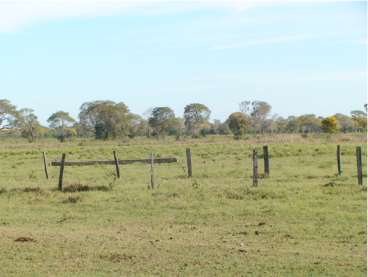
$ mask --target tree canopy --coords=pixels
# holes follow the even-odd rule
[[[327,133],[336,133],[338,130],[338,122],[336,116],[325,117],[321,122],[322,130]]]
[[[171,108],[167,107],[157,107],[152,110],[151,115],[148,121],[150,126],[151,126],[157,136],[164,136],[168,134],[170,130],[174,127],[175,123],[175,114],[173,110]]]
[[[251,125],[251,121],[250,118],[243,113],[241,112],[235,112],[230,115],[227,121],[228,124],[230,129],[236,138],[238,138],[242,136],[247,132]]]
[[[0,99],[0,129],[5,129],[10,128],[15,126],[17,117],[19,116],[16,106],[12,105],[10,101],[5,99]]]
[[[59,111],[54,113],[49,117],[47,121],[49,124],[50,128],[54,129],[56,137],[62,142],[66,139],[64,138],[70,137],[74,134],[74,130],[68,129],[76,122],[74,118],[70,116],[69,112]]]
[[[265,132],[269,126],[269,121],[268,123],[267,118],[272,108],[271,105],[266,102],[262,101],[242,101],[239,106],[242,113],[250,117],[252,126],[253,132]]]
[[[17,120],[17,124],[21,129],[22,136],[28,138],[30,142],[33,142],[40,133],[42,128],[41,125],[38,120],[37,116],[34,113],[34,109],[24,108],[19,111],[18,119]]]
[[[211,114],[211,110],[206,106],[202,104],[198,103],[194,103],[186,106],[184,110],[184,121],[187,132],[192,135],[197,135],[199,132],[201,128],[205,127],[208,123]]]
[[[104,139],[115,138],[119,136],[128,136],[129,134],[131,121],[132,121],[134,117],[130,112],[128,108],[123,102],[117,103],[110,101],[95,101],[93,102],[86,102],[81,106],[79,115],[80,123],[87,131],[93,130],[96,139]]]

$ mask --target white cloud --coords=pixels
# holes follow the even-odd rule
[[[36,22],[55,20],[71,17],[87,17],[106,16],[118,14],[133,10],[144,13],[154,11],[165,12],[180,9],[185,9],[209,7],[230,8],[238,11],[242,11],[252,6],[278,3],[283,2],[305,2],[306,0],[230,0],[173,0],[0,0],[0,32],[12,32]],[[334,0],[319,0],[325,2]]]
[[[134,10],[142,12],[162,10],[183,9],[187,8],[191,5],[195,5],[200,7],[204,5],[236,7],[241,7],[255,0],[242,1],[244,0],[231,0],[226,2],[205,0],[200,0],[195,2],[190,0],[186,2],[180,1],[150,0],[0,0],[0,32],[12,32],[35,22],[54,20],[71,17],[87,17],[106,16],[124,13],[124,12]]]
[[[300,34],[302,35],[295,34],[297,35],[292,35],[273,37],[257,39],[249,40],[244,42],[234,43],[225,44],[212,46],[210,50],[224,50],[231,49],[242,48],[250,46],[254,46],[270,44],[276,44],[289,42],[298,41],[302,41],[317,38],[321,36],[315,35],[308,35]]]

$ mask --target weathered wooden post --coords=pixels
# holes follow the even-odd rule
[[[47,163],[46,153],[44,151],[43,154],[43,158],[44,168],[46,179],[49,179],[49,177]]]
[[[58,187],[59,191],[62,191],[63,189],[63,183],[64,167],[66,155],[64,152],[62,155],[60,166],[59,182]]]
[[[150,171],[150,177],[151,189],[154,189],[155,188],[154,175],[154,155],[155,154],[151,153]]]
[[[114,161],[115,161],[116,173],[117,178],[120,178],[120,174],[119,161],[117,156],[116,151],[113,151]]]
[[[256,149],[254,149],[253,152],[253,186],[258,186],[258,158]]]
[[[189,148],[187,148],[186,151],[187,164],[188,176],[189,178],[192,177],[192,156],[191,149]]]
[[[338,175],[342,175],[342,171],[341,156],[341,149],[340,145],[337,145],[337,153],[336,151],[337,159],[337,163]]]
[[[269,176],[270,172],[269,155],[268,147],[266,144],[264,147],[263,145],[263,149],[264,165],[264,176],[267,177]]]
[[[359,185],[363,185],[363,181],[362,164],[362,157],[361,148],[359,145],[356,149],[357,166],[357,171],[358,183]]]

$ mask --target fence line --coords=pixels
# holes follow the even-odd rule
[[[101,160],[79,161],[66,161],[66,153],[63,153],[60,161],[55,161],[51,162],[51,166],[59,166],[60,168],[58,188],[61,190],[63,189],[63,183],[65,166],[81,166],[104,165],[115,165],[116,175],[117,179],[121,177],[120,169],[120,165],[127,165],[137,163],[146,164],[150,164],[150,186],[152,189],[156,187],[154,169],[154,164],[176,163],[179,161],[175,158],[155,158],[155,156],[152,152],[149,159],[139,159],[119,160],[117,152],[113,150],[113,160]],[[259,182],[259,173],[258,154],[257,149],[253,149],[252,156],[252,169],[253,173],[252,178],[253,182],[253,186],[258,186]],[[358,146],[356,149],[357,176],[359,185],[363,185],[362,153],[362,147]],[[264,144],[263,149],[264,173],[265,178],[270,176],[270,161],[269,146]],[[186,154],[187,174],[188,178],[193,177],[193,173],[192,152],[190,148],[186,148]],[[337,145],[336,150],[336,158],[338,175],[342,175],[343,171],[342,166],[342,149],[340,145]],[[44,170],[46,179],[49,179],[47,156],[45,152],[42,152]]]

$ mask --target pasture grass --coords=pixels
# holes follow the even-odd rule
[[[361,137],[277,137],[261,136],[244,140],[235,140],[224,137],[210,137],[205,139],[177,141],[171,139],[160,141],[142,139],[104,142],[81,140],[61,144],[50,139],[31,144],[21,140],[1,140],[0,146],[0,276],[366,276],[366,141]],[[178,164],[155,165],[156,182],[160,186],[153,190],[148,189],[150,178],[148,165],[121,165],[121,179],[116,179],[114,166],[65,167],[65,192],[57,191],[58,167],[49,167],[51,179],[45,180],[42,162],[42,151],[46,151],[49,161],[59,159],[63,152],[67,154],[67,160],[113,159],[112,150],[117,150],[120,159],[148,158],[151,152],[160,157],[178,157]],[[264,143],[270,144],[271,176],[260,180],[258,188],[252,186],[251,152],[255,146],[260,152]],[[356,145],[363,145],[364,163],[364,187],[357,184],[355,150]],[[191,147],[193,155],[193,179],[186,178],[185,147]],[[336,142],[342,145],[344,175],[336,176]],[[259,160],[261,173],[264,164]]]

